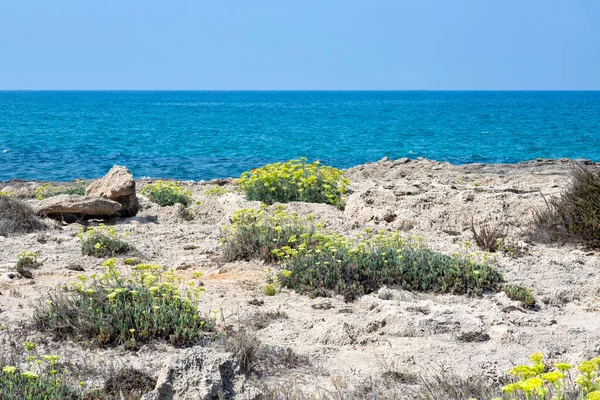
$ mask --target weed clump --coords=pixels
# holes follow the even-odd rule
[[[533,237],[548,242],[573,241],[582,243],[591,247],[600,247],[600,169],[596,166],[586,166],[577,164],[572,168],[570,182],[558,197],[553,197],[546,200],[547,209],[534,214],[534,224]]]
[[[32,269],[37,269],[42,264],[37,260],[38,254],[34,252],[25,251],[21,251],[17,256],[18,260],[14,268],[18,274],[25,278],[33,279]]]
[[[397,232],[374,232],[369,229],[351,238],[325,231],[320,224],[314,224],[312,216],[300,217],[279,207],[272,215],[263,210],[239,210],[234,217],[233,224],[223,230],[222,244],[226,258],[231,259],[238,257],[257,257],[267,261],[278,262],[281,269],[269,285],[279,285],[313,296],[343,295],[346,300],[351,300],[360,295],[370,293],[385,285],[400,285],[404,290],[480,295],[486,290],[498,290],[503,279],[501,274],[492,264],[494,259],[486,253],[470,253],[467,241],[463,250],[450,256],[434,252],[425,247],[419,237],[404,238]]]
[[[225,343],[225,349],[233,353],[235,356],[239,367],[242,372],[247,373],[251,371],[256,363],[257,355],[261,342],[254,333],[249,333],[244,330],[232,333],[227,339]]]
[[[37,355],[35,343],[26,341],[24,347],[27,352],[26,360],[28,369],[24,370],[12,365],[4,365],[0,371],[0,399],[16,399],[39,400],[54,399],[75,400],[100,398],[97,393],[93,392],[84,393],[85,382],[78,382],[72,374],[58,366],[60,359],[59,355]]]
[[[207,195],[211,195],[216,196],[218,197],[226,194],[230,192],[229,190],[220,186],[215,186],[213,187],[208,189],[204,191],[204,194]]]
[[[535,308],[535,298],[531,292],[531,289],[518,285],[503,285],[502,290],[511,300],[520,301],[524,308]]]
[[[174,345],[182,346],[199,342],[213,329],[214,321],[201,315],[198,310],[199,297],[204,288],[197,287],[193,281],[186,287],[182,287],[180,278],[176,277],[173,272],[160,273],[160,267],[152,264],[139,264],[131,268],[133,272],[128,278],[122,277],[116,269],[116,258],[105,261],[106,273],[101,276],[78,275],[79,282],[70,286],[66,286],[50,295],[49,300],[37,307],[34,313],[34,321],[39,329],[52,332],[60,339],[71,338],[82,338],[89,339],[99,345],[123,344],[126,348],[136,349],[140,343],[145,343],[155,340],[164,340]]]
[[[39,187],[34,191],[36,199],[41,200],[51,197],[63,194],[76,195],[85,195],[86,188],[85,181],[81,180],[76,180],[75,183],[69,186],[58,186],[46,183]]]
[[[28,233],[38,230],[43,230],[45,226],[36,215],[32,208],[26,203],[17,199],[4,195],[0,195],[0,236],[8,236],[13,234]]]
[[[317,161],[313,163],[307,163],[306,157],[282,163],[274,163],[243,173],[238,181],[239,188],[245,193],[247,200],[257,200],[269,204],[277,202],[284,203],[295,201],[332,204],[340,208],[344,206],[344,195],[349,184],[348,180],[344,178],[341,170],[327,166],[323,166]]]
[[[507,230],[501,223],[494,226],[483,225],[477,231],[472,218],[471,223],[471,231],[476,243],[481,250],[494,253],[501,249],[504,241],[507,235]]]
[[[156,385],[156,379],[141,371],[133,368],[124,368],[112,374],[104,383],[104,392],[112,398],[132,399],[140,399],[144,394],[153,390]]]
[[[184,189],[180,182],[171,182],[159,180],[152,184],[148,184],[143,187],[141,193],[157,204],[162,207],[166,206],[170,206],[179,203],[187,207],[192,201],[192,192],[188,189]]]
[[[112,226],[106,227],[103,223],[96,227],[90,227],[86,230],[78,234],[82,247],[82,254],[101,258],[104,257],[127,253],[134,250],[133,246],[123,241],[122,236],[118,234]]]

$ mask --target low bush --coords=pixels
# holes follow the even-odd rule
[[[35,191],[35,195],[36,199],[40,200],[62,194],[79,195],[85,195],[86,187],[84,180],[76,180],[74,184],[67,186],[59,186],[46,183],[39,187]]]
[[[582,243],[591,247],[600,247],[600,168],[596,166],[588,166],[576,164],[571,171],[570,184],[556,197],[552,197],[546,200],[547,209],[534,214],[534,221],[533,238],[549,242],[566,241],[573,241]]]
[[[536,301],[532,293],[530,288],[526,288],[522,286],[518,285],[505,285],[501,288],[511,300],[520,301],[525,308],[534,308],[536,304]]]
[[[327,166],[323,166],[317,161],[313,163],[307,163],[307,159],[303,158],[298,160],[291,160],[287,162],[271,164],[243,173],[237,183],[246,196],[247,200],[257,200],[269,204],[277,202],[285,203],[295,201],[331,204],[342,208],[344,204],[344,195],[349,184],[348,180],[344,178],[341,170]]]
[[[396,232],[374,232],[368,229],[362,234],[349,238],[326,231],[318,224],[314,224],[312,216],[300,217],[279,207],[272,214],[264,210],[239,210],[234,217],[232,225],[223,229],[222,245],[227,259],[258,257],[266,261],[277,261],[281,268],[276,278],[270,285],[277,284],[313,296],[343,295],[346,300],[354,299],[358,295],[370,293],[385,285],[399,285],[406,290],[479,295],[486,290],[498,290],[503,279],[501,274],[492,264],[493,258],[486,253],[470,253],[466,241],[464,250],[451,256],[433,252],[424,246],[421,239],[417,237],[406,239]]]
[[[213,330],[214,321],[201,315],[198,310],[199,295],[205,289],[195,286],[194,281],[182,288],[181,281],[172,272],[160,273],[160,266],[148,264],[138,264],[132,268],[132,274],[125,279],[116,269],[116,258],[105,261],[106,273],[101,276],[92,275],[88,278],[82,274],[78,276],[79,282],[52,293],[49,300],[35,309],[34,320],[39,329],[52,332],[60,339],[71,338],[89,339],[99,345],[123,344],[127,348],[137,348],[139,343],[146,343],[153,340],[164,340],[179,346],[197,343],[206,337],[206,333]]]
[[[25,251],[21,251],[17,256],[18,260],[14,268],[22,277],[29,278],[33,278],[32,269],[38,268],[42,264],[37,260],[38,254],[34,252]]]
[[[260,209],[242,209],[234,212],[231,225],[223,227],[221,233],[221,240],[224,257],[228,261],[243,259],[259,258],[268,262],[275,262],[278,258],[272,251],[287,245],[294,245],[289,241],[296,237],[305,239],[312,236],[316,228],[311,213],[306,217],[301,217],[293,212],[288,214],[283,206],[278,206],[274,211],[270,212],[264,206]]]
[[[82,254],[101,258],[102,257],[112,256],[127,253],[136,249],[133,246],[127,243],[122,240],[122,235],[118,234],[112,226],[106,227],[103,223],[96,227],[90,227],[86,230],[78,234],[82,247]]]
[[[14,234],[29,233],[37,230],[41,230],[45,228],[45,226],[37,216],[31,207],[26,203],[17,199],[3,195],[0,198],[0,236],[8,236]]]
[[[290,247],[286,246],[276,252],[281,261],[281,269],[278,275],[278,281],[281,285],[312,296],[327,296],[333,294],[341,294],[348,301],[360,295],[370,293],[385,285],[400,285],[404,290],[480,295],[486,290],[496,291],[503,280],[501,273],[491,265],[491,259],[485,254],[476,256],[468,252],[468,247],[452,256],[436,253],[425,247],[419,237],[404,238],[397,232],[380,232],[376,234],[367,230],[363,235],[351,239],[333,234],[312,236],[313,242],[306,242],[305,246]]]
[[[213,187],[208,189],[204,191],[204,194],[207,195],[221,196],[230,192],[229,190],[219,186],[215,186]]]
[[[159,180],[154,183],[145,185],[142,189],[141,193],[160,206],[170,206],[179,203],[187,207],[192,201],[192,192],[188,189],[184,189],[180,182],[171,182]]]
[[[17,366],[5,365],[0,371],[0,399],[16,399],[36,400],[59,399],[67,400],[100,399],[98,392],[88,392],[84,393],[85,383],[77,380],[75,376],[68,371],[59,367],[60,356],[54,355],[37,355],[36,346],[33,342],[25,342],[27,369],[23,370]]]

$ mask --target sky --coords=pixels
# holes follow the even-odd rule
[[[393,90],[600,90],[600,0],[170,0],[0,0],[0,90]]]

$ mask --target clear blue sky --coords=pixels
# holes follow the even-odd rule
[[[533,89],[600,89],[600,0],[173,0],[0,0],[0,89],[350,89]]]

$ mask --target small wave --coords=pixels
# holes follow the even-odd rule
[[[2,153],[6,153],[10,151],[8,149],[4,149],[2,152]]]

